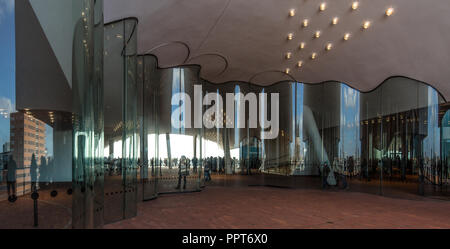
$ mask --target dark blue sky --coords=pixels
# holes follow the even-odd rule
[[[8,107],[10,102],[13,107],[15,106],[15,35],[14,14],[12,8],[8,7],[7,0],[0,0],[0,73],[0,110]],[[6,142],[9,141],[9,119],[2,116],[0,118],[0,147]],[[13,109],[8,111],[14,111]]]

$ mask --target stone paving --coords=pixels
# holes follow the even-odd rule
[[[292,183],[298,184],[299,188],[278,188],[263,186],[272,184],[286,183],[286,178],[268,180],[260,175],[246,176],[237,175],[233,176],[213,175],[213,181],[201,192],[164,195],[160,195],[157,199],[146,202],[138,202],[138,217],[106,225],[105,228],[273,228],[450,228],[450,199],[436,194],[448,193],[448,191],[432,192],[424,198],[412,192],[418,187],[414,184],[402,184],[393,182],[385,185],[385,197],[377,195],[378,188],[375,182],[369,183],[353,181],[349,190],[329,189],[324,191],[318,189],[320,182],[313,178],[299,178]],[[39,193],[39,228],[71,228],[72,196],[65,193],[70,185],[43,186]],[[28,194],[19,198],[15,204],[0,200],[0,228],[33,228],[33,202]],[[123,198],[120,193],[113,196],[105,195],[105,208],[122,215]],[[121,187],[120,178],[113,177],[105,189],[105,194]],[[108,215],[106,211],[104,217],[106,223],[121,219],[121,215]],[[49,193],[54,189],[58,190],[58,195],[54,198]],[[138,185],[138,197],[142,195],[142,186]],[[118,196],[118,203],[113,202],[114,196]],[[173,180],[166,183],[173,187]]]
[[[311,228],[315,229],[344,228],[352,229],[373,228],[377,229],[386,228],[450,228],[450,202],[426,198],[414,200],[390,198],[371,194],[343,191],[329,191],[305,189],[284,189],[265,187],[253,187],[237,186],[233,187],[209,186],[201,192],[172,195],[163,195],[154,201],[138,203],[138,217],[106,225],[106,229],[140,229],[144,228],[159,229],[179,228],[184,229],[256,229],[272,228],[276,229],[291,228]]]
[[[72,196],[66,193],[67,187],[63,186],[56,186],[53,188],[43,189],[39,190],[38,211],[38,229],[64,229],[71,228],[72,224]],[[6,200],[4,201],[0,201],[0,229],[34,229],[34,204],[29,193],[23,196],[18,198],[16,202],[12,203]],[[51,195],[51,190],[58,190],[57,196],[53,197]]]

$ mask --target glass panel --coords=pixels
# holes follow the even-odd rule
[[[103,2],[90,0],[78,1],[15,1],[15,22],[6,23],[16,30],[4,37],[15,38],[16,49],[10,47],[10,51],[16,51],[16,79],[11,78],[6,85],[2,84],[1,94],[0,143],[4,145],[0,163],[0,199],[9,199],[11,203],[1,201],[2,224],[9,228],[29,228],[34,225],[43,228],[86,228],[101,227],[103,223],[103,122],[103,101],[102,96],[103,92]],[[13,13],[8,13],[8,18],[14,18]]]
[[[137,77],[136,30],[137,21],[133,18],[105,25],[105,82],[107,86],[104,90],[105,140],[105,156],[109,155],[105,162],[105,215],[105,223],[109,223],[126,218],[135,216],[137,211],[137,165],[139,146],[138,129],[138,81]]]
[[[141,159],[142,163],[141,174],[142,184],[143,182],[142,192],[143,200],[149,200],[157,197],[156,182],[156,177],[158,169],[158,163],[155,157],[156,152],[155,139],[155,133],[157,121],[157,115],[156,117],[155,107],[158,100],[155,86],[157,82],[156,75],[157,62],[155,57],[151,56],[141,56],[138,61],[138,65],[140,69],[139,75],[142,81],[142,118],[141,149]]]
[[[138,126],[138,96],[137,67],[137,20],[126,20],[124,23],[124,37],[126,37],[123,55],[124,59],[124,70],[125,74],[124,85],[124,93],[123,101],[124,114],[123,122],[125,126],[122,139],[123,146],[122,153],[122,166],[124,186],[125,203],[124,218],[130,218],[137,215],[137,163],[139,152],[139,140],[138,135],[139,131]]]
[[[440,115],[445,115],[441,118],[442,120],[442,129],[441,133],[442,145],[441,144],[442,150],[441,154],[442,156],[442,178],[442,182],[444,194],[449,195],[448,187],[450,183],[450,113],[449,109],[450,105],[447,103],[446,105],[442,105]]]
[[[102,1],[84,1],[80,9],[75,10],[80,17],[75,29],[73,68],[72,76],[73,98],[73,151],[73,174],[72,178],[74,191],[73,206],[73,228],[90,228],[103,226],[103,149],[103,27]]]

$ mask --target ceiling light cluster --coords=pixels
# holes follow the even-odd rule
[[[384,14],[386,17],[390,17],[395,13],[395,9],[393,7],[389,7],[385,10]],[[372,22],[369,20],[365,20],[362,24],[362,29],[365,30],[369,29],[372,25]],[[351,10],[354,11],[358,10],[360,6],[360,1],[353,1],[351,4]],[[305,28],[310,26],[310,21],[308,18],[304,18],[301,23],[301,27]],[[319,6],[319,12],[324,12],[328,7],[326,2],[322,2]],[[329,51],[333,49],[335,45],[331,42],[325,43],[325,51]],[[331,19],[331,25],[338,25],[340,21],[339,17],[336,16]],[[349,31],[343,35],[342,40],[347,41],[351,39],[352,35]],[[320,38],[322,36],[322,32],[320,30],[316,30],[313,35],[313,38],[316,39]],[[294,58],[294,54],[291,52],[287,52],[285,55],[285,59],[288,60]],[[310,59],[313,60],[317,59],[319,55],[317,52],[312,52],[310,55]],[[296,14],[296,9],[293,8],[289,10],[289,16],[293,18]],[[298,49],[303,51],[306,47],[306,42],[300,42]],[[304,61],[298,60],[295,67],[300,68],[304,66]],[[288,33],[287,40],[294,40],[294,33]],[[287,74],[291,74],[291,69],[288,67],[283,71]]]
[[[302,25],[305,29],[309,24],[309,20],[308,19],[304,19],[302,23]]]
[[[294,35],[292,34],[294,33],[289,33],[287,37],[288,40],[292,40]]]
[[[338,17],[334,17],[332,20],[332,24],[335,25],[337,25],[339,21],[339,18]]]
[[[316,31],[314,35],[314,38],[320,38],[321,34],[321,31]]]
[[[305,42],[301,42],[299,47],[301,50],[305,48],[306,47],[306,43]]]
[[[292,53],[291,52],[287,52],[285,56],[287,60],[288,59],[291,59],[292,57]]]
[[[294,17],[295,15],[295,9],[291,9],[289,12],[289,16],[291,17]]]
[[[345,34],[343,39],[346,41],[348,41],[350,39],[351,35],[350,33],[347,33]]]
[[[370,21],[366,21],[364,22],[362,27],[364,28],[362,29],[367,29],[371,26],[371,22]]]
[[[390,16],[394,14],[394,10],[395,11],[393,7],[391,7],[387,9],[385,14],[387,15],[385,16]]]

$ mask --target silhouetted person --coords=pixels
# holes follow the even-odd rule
[[[150,161],[151,171],[151,175],[154,176],[155,176],[155,170],[154,172],[155,163],[155,159],[153,158],[152,157]]]
[[[424,189],[425,179],[424,165],[424,161],[423,158],[420,158],[419,161],[419,193],[420,195],[424,195],[425,193]]]
[[[339,173],[341,177],[342,185],[342,189],[347,189],[348,187],[347,177],[347,173],[348,173],[352,174],[349,172],[350,168],[348,167],[353,167],[353,159],[351,156],[347,161],[344,162],[343,168],[341,168]],[[351,174],[350,177],[351,179]]]
[[[354,162],[353,157],[349,157],[348,162],[347,160],[346,170],[348,170],[349,176],[351,180],[354,173]]]
[[[36,159],[35,154],[32,154],[31,164],[30,167],[31,184],[31,189],[32,191],[36,191],[38,178],[37,176],[38,172],[38,168]]]
[[[16,175],[17,165],[11,154],[7,165],[8,172],[7,173],[7,186],[8,196],[11,197],[15,198],[16,196]]]
[[[329,186],[327,182],[328,175],[330,171],[330,169],[327,162],[325,162],[322,168],[322,188],[324,189],[328,187]]]
[[[196,173],[197,173],[198,160],[195,156],[192,160],[193,168],[193,172]]]
[[[181,179],[183,176],[184,186],[183,184],[183,189],[186,189],[186,177],[189,173],[187,165],[187,160],[185,156],[182,156],[179,162],[179,169],[178,176],[179,174],[178,180],[178,184],[176,188],[176,189],[180,189],[181,185]]]
[[[231,163],[232,163],[232,173],[234,176],[235,172],[236,164],[236,159],[234,156]]]
[[[204,174],[205,182],[211,181],[210,170],[211,172],[211,165],[212,161],[211,158],[210,158],[205,161],[204,172]]]
[[[219,173],[222,174],[224,173],[224,165],[225,161],[223,157],[219,157]]]

